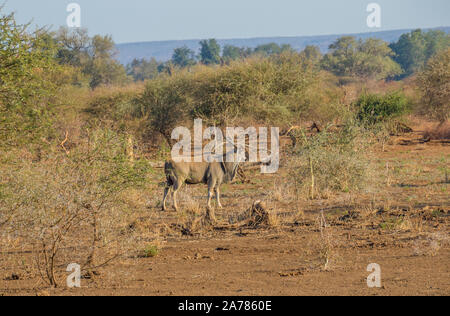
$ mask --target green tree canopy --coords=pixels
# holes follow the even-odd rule
[[[447,49],[440,52],[429,60],[423,72],[419,74],[418,79],[420,89],[422,90],[423,100],[427,113],[443,122],[449,119],[450,113],[450,48]]]
[[[106,85],[117,84],[127,82],[127,77],[125,67],[114,59],[117,53],[114,42],[111,36],[106,35],[106,36],[95,35],[91,40],[90,55],[90,59],[83,71],[91,77],[90,85],[92,89],[102,85]]]
[[[155,78],[159,74],[158,68],[159,64],[154,57],[149,60],[143,59],[134,59],[131,63],[127,65],[127,74],[132,77],[136,81],[142,81]]]
[[[321,52],[319,47],[311,45],[309,45],[305,47],[305,48],[301,53],[300,51],[300,56],[301,56],[306,60],[311,62],[312,64],[317,65],[321,60],[323,56]]]
[[[96,35],[92,38],[91,43],[91,55],[93,59],[97,59],[101,58],[106,59],[110,59],[114,58],[117,54],[117,51],[115,47],[115,44],[110,35],[103,36],[99,35]]]
[[[35,140],[40,140],[44,133],[50,126],[51,106],[49,100],[57,87],[52,77],[58,69],[58,65],[54,59],[56,50],[48,39],[48,34],[42,30],[31,33],[27,31],[27,26],[17,25],[14,14],[2,15],[0,6],[0,149],[7,143],[14,146],[18,142],[25,142],[29,143]]]
[[[358,40],[354,37],[349,36],[345,36],[340,38],[329,47],[330,52],[323,57],[323,67],[339,76],[348,76],[366,79],[384,79],[398,75],[402,72],[399,65],[392,60],[393,53],[386,42],[378,39],[370,38],[364,41]]]
[[[253,52],[251,48],[239,47],[231,45],[225,45],[223,51],[222,56],[225,61],[228,62],[234,60],[243,59],[249,57]]]
[[[409,33],[403,34],[397,42],[391,44],[390,47],[395,54],[394,59],[402,68],[404,70],[403,77],[409,76],[418,71],[424,67],[428,59],[440,51],[450,47],[450,36],[444,32],[440,31],[435,31],[423,32],[419,29],[418,29]]]
[[[56,34],[55,39],[59,48],[56,56],[60,64],[69,65],[80,68],[82,72],[90,78],[90,87],[94,88],[100,85],[115,84],[127,82],[126,68],[114,59],[117,53],[114,42],[111,36],[104,36],[96,35],[90,38],[86,29],[69,29],[66,27],[61,27]]]
[[[220,53],[221,49],[220,46],[215,39],[211,39],[207,40],[202,40],[200,43],[201,46],[200,57],[201,62],[206,65],[214,64],[218,64],[221,62]]]
[[[175,49],[171,60],[174,65],[182,68],[192,66],[196,64],[195,52],[187,47],[188,46],[182,46],[184,47],[177,48]]]
[[[78,28],[72,29],[61,27],[56,33],[55,37],[55,41],[59,44],[57,55],[57,59],[61,64],[65,64],[77,67],[81,67],[86,64],[89,57],[88,51],[91,44],[91,38],[89,37],[87,29],[83,28]]]
[[[267,56],[279,54],[283,52],[289,51],[293,51],[292,47],[288,44],[285,44],[281,46],[276,43],[267,43],[269,44],[260,45],[255,48],[254,52],[255,54],[259,54],[263,56]]]

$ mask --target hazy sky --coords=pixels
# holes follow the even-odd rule
[[[87,27],[91,34],[112,34],[116,43],[146,41],[211,38],[236,38],[282,36],[293,36],[354,33],[382,30],[450,26],[450,0],[221,0],[100,0],[6,0],[6,11],[16,11],[18,20],[22,22],[32,21],[40,26],[51,25],[55,28],[66,24],[67,13],[66,8],[69,3],[76,2],[81,6],[81,19],[82,27]],[[367,16],[366,7],[371,2],[377,2],[382,8],[381,22],[383,27],[371,30],[366,23]]]

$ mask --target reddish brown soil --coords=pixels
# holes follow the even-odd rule
[[[238,224],[230,225],[227,219],[230,214],[242,212],[258,199],[267,199],[267,192],[286,179],[283,170],[276,176],[256,175],[252,184],[229,185],[224,189],[223,203],[227,208],[217,212],[218,223],[213,227],[203,226],[183,234],[181,228],[184,224],[176,213],[162,213],[155,206],[139,213],[143,222],[151,218],[152,224],[161,228],[162,248],[157,256],[150,258],[141,258],[131,255],[100,270],[100,275],[90,280],[82,280],[82,289],[46,289],[38,277],[22,268],[18,258],[16,266],[6,266],[6,253],[0,256],[0,295],[450,295],[450,202],[447,183],[439,166],[449,167],[450,149],[445,142],[422,143],[418,133],[392,138],[384,152],[374,150],[374,160],[379,167],[378,175],[384,172],[386,163],[393,169],[388,184],[374,194],[361,194],[351,199],[341,194],[325,200],[310,202],[278,199],[270,202],[270,207],[276,214],[276,221],[269,226],[247,227]],[[365,270],[370,263],[378,263],[381,268],[382,288],[368,288],[366,279],[370,273]],[[205,188],[201,186],[195,189],[195,198],[201,206],[204,202]],[[327,227],[319,225],[321,209],[326,219]],[[19,281],[11,278],[13,274],[19,275]],[[155,200],[163,193],[156,191]]]

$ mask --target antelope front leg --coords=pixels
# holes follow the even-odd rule
[[[211,206],[211,201],[213,193],[214,187],[214,185],[210,185],[210,183],[209,182],[208,189],[208,201],[207,205],[206,218],[209,218],[212,222],[216,222],[215,214],[214,210]]]
[[[218,185],[215,189],[217,204],[218,202],[218,206],[221,210],[223,207],[220,201],[220,188]]]
[[[208,189],[208,196],[207,205],[208,209],[211,209],[212,191],[211,189]]]
[[[215,183],[211,180],[209,180],[208,183],[208,198],[207,205],[208,209],[211,209],[211,203],[213,192],[215,185]]]

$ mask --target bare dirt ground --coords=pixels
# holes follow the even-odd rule
[[[372,160],[377,186],[365,193],[357,195],[343,194],[316,201],[298,200],[289,193],[288,176],[282,167],[277,175],[260,175],[257,169],[249,173],[252,182],[224,185],[223,192],[224,210],[216,210],[217,222],[214,226],[201,222],[207,190],[204,186],[183,188],[180,204],[186,210],[181,214],[161,212],[158,203],[161,199],[162,188],[157,184],[163,180],[162,170],[149,196],[138,197],[147,208],[138,211],[134,227],[143,231],[150,230],[158,234],[158,253],[154,257],[131,254],[126,259],[114,262],[100,270],[100,274],[92,279],[83,279],[81,289],[45,288],[37,275],[32,272],[29,264],[20,259],[13,259],[14,251],[0,250],[0,295],[250,295],[450,295],[450,211],[449,184],[444,170],[449,168],[450,148],[447,142],[422,142],[419,132],[392,138],[383,151],[374,148]],[[257,200],[264,201],[271,218],[266,222],[258,223],[239,222],[236,218]],[[367,288],[366,279],[370,273],[366,269],[372,262],[381,266],[382,288]]]

